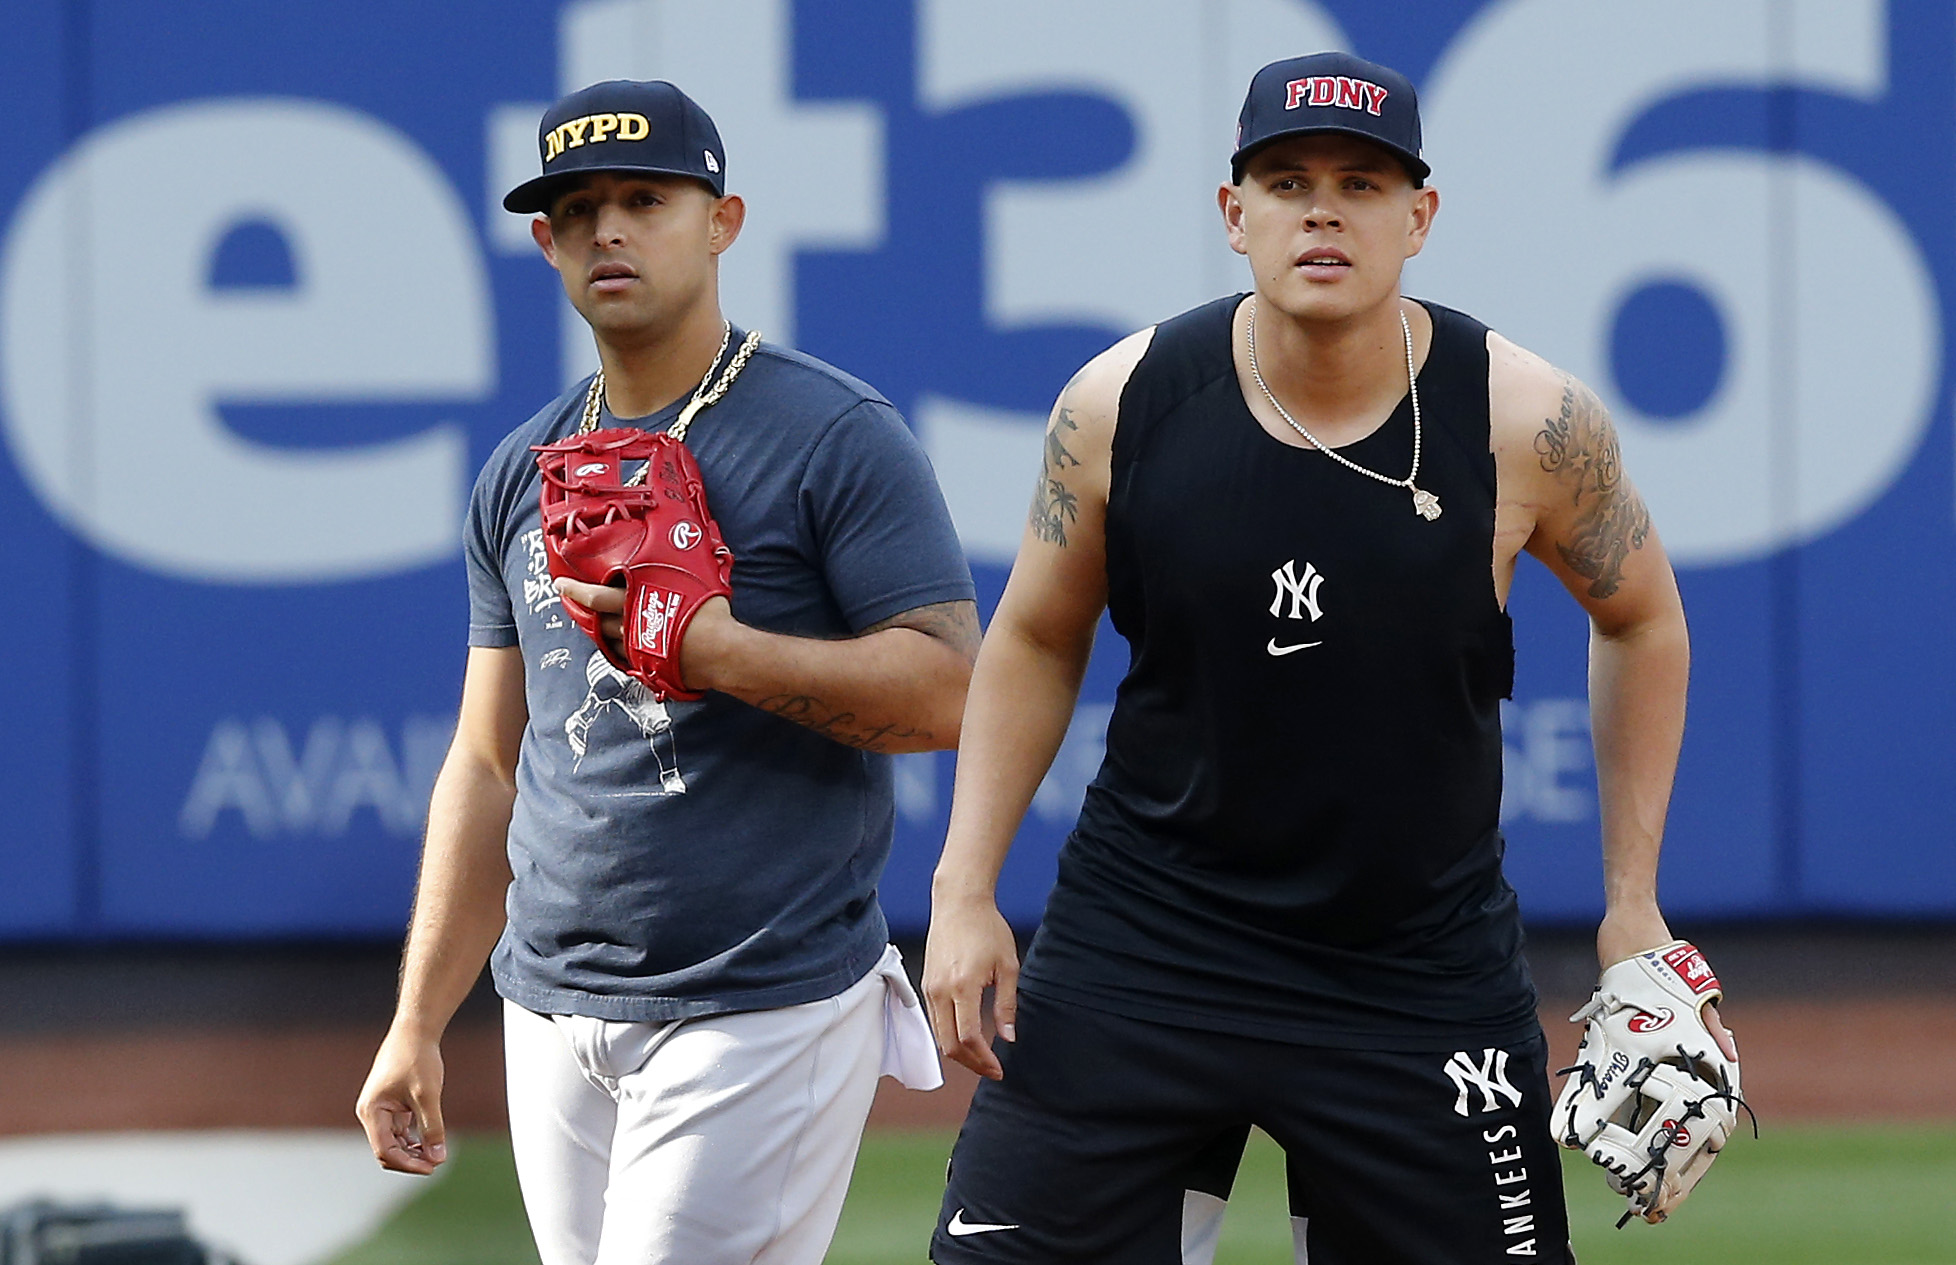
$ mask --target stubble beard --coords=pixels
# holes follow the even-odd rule
[[[629,298],[598,295],[586,291],[582,301],[573,303],[598,339],[623,347],[658,341],[662,334],[678,326],[684,315],[684,306],[675,304],[670,296],[659,296],[648,292],[634,295]],[[637,286],[644,287],[647,283],[641,278]]]

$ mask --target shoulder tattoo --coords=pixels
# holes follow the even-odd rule
[[[1070,409],[1062,404],[1056,411],[1047,428],[1040,472],[1029,517],[1031,528],[1038,539],[1066,548],[1068,524],[1078,520],[1077,495],[1065,485],[1064,473],[1066,469],[1079,467],[1081,463],[1066,447],[1066,439],[1079,429]]]
[[[1619,590],[1627,556],[1645,546],[1651,525],[1648,510],[1634,488],[1624,479],[1617,435],[1604,405],[1593,392],[1571,376],[1562,373],[1563,391],[1558,415],[1545,421],[1533,444],[1543,470],[1555,476],[1575,506],[1575,520],[1567,538],[1555,542],[1558,553],[1569,569],[1588,580],[1588,595],[1607,599]]]

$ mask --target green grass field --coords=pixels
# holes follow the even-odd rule
[[[1778,1126],[1760,1140],[1738,1140],[1696,1195],[1663,1227],[1611,1228],[1623,1205],[1580,1156],[1566,1155],[1575,1243],[1582,1265],[1956,1265],[1956,1128],[1903,1128]],[[481,1135],[460,1139],[452,1172],[398,1214],[370,1241],[338,1258],[334,1265],[534,1265],[505,1138]],[[833,1265],[920,1265],[937,1209],[950,1133],[872,1133],[865,1143],[830,1260]],[[1288,1265],[1291,1260],[1281,1154],[1267,1139],[1255,1134],[1233,1197],[1218,1265]]]

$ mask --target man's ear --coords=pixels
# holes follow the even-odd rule
[[[1411,258],[1421,252],[1439,208],[1440,202],[1439,192],[1429,185],[1415,190],[1415,197],[1409,222],[1409,229],[1407,257]]]
[[[1218,190],[1218,204],[1225,226],[1228,243],[1231,249],[1239,254],[1247,255],[1247,244],[1243,226],[1244,211],[1238,187],[1223,183]]]
[[[548,217],[543,215],[537,215],[532,218],[530,226],[533,239],[537,244],[547,261],[554,269],[556,265],[554,236]]]
[[[737,238],[744,224],[745,208],[744,200],[738,195],[730,194],[717,199],[712,210],[709,243],[710,249],[716,256],[730,247]]]

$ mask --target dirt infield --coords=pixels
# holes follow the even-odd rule
[[[20,949],[0,954],[0,1134],[167,1128],[352,1126],[352,1105],[391,1011],[396,950],[384,945]],[[1704,929],[1694,936],[1717,965],[1733,998],[1724,1016],[1740,1038],[1748,1095],[1767,1127],[1775,1120],[1956,1118],[1956,1077],[1949,1076],[1949,1050],[1956,1049],[1956,927],[1821,927]],[[498,1001],[485,985],[465,1005],[445,1044],[447,1118],[455,1128],[496,1128],[504,1123]],[[1595,965],[1587,932],[1534,936],[1529,959],[1546,999],[1541,1013],[1560,1067],[1566,1063],[1578,1034],[1565,1018],[1593,984]],[[953,1066],[945,1090],[918,1095],[885,1080],[871,1120],[876,1127],[943,1126],[962,1119],[975,1078]],[[914,944],[905,953],[914,971],[923,954]]]
[[[158,1027],[129,1032],[44,1032],[0,1037],[0,1134],[163,1128],[350,1126],[351,1107],[385,1024],[365,1023],[263,1030],[239,1026]],[[1726,1017],[1740,1039],[1748,1094],[1768,1128],[1774,1120],[1956,1118],[1956,1078],[1950,1077],[1947,1051],[1956,1048],[1956,997],[1925,995],[1818,1001],[1778,1000],[1732,1004]],[[453,1029],[445,1045],[447,1119],[453,1128],[489,1128],[503,1125],[500,1040],[497,1026],[476,1016]],[[885,1080],[871,1124],[886,1127],[954,1125],[961,1118],[976,1078],[954,1067],[946,1088],[930,1095],[908,1092]],[[1559,1003],[1543,1012],[1559,1060],[1573,1051],[1576,1030],[1564,1021],[1572,1005]]]

